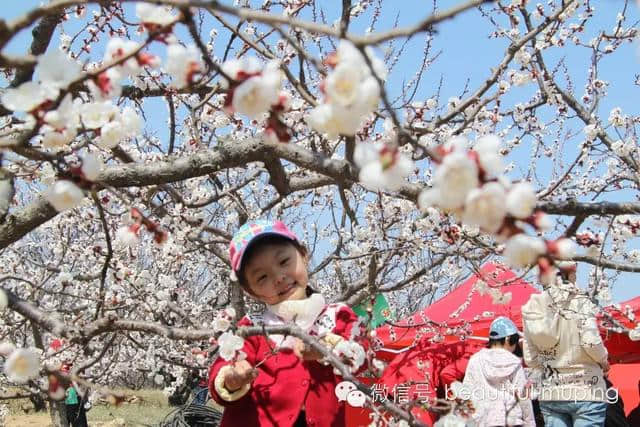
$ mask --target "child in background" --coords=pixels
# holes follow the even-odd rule
[[[505,317],[498,317],[491,323],[488,348],[482,349],[470,358],[464,379],[464,389],[471,398],[475,408],[474,419],[478,427],[512,426],[535,427],[535,423],[532,404],[525,391],[527,380],[522,364],[521,359],[514,354],[519,345],[520,334],[515,324],[509,319]]]
[[[292,337],[256,335],[246,338],[242,350],[247,355],[244,360],[229,362],[219,357],[210,368],[209,387],[212,397],[225,407],[221,426],[276,426],[280,427],[303,426],[345,426],[345,402],[339,403],[335,393],[335,385],[342,380],[335,375],[332,366],[321,362],[321,355],[305,347],[301,341]],[[358,333],[360,329],[352,330],[358,323],[355,313],[345,304],[326,304],[323,297],[309,288],[307,266],[309,259],[307,250],[293,233],[280,221],[255,221],[242,226],[233,237],[230,246],[231,267],[244,291],[268,307],[262,316],[246,316],[239,322],[238,326],[264,325],[268,326],[294,323],[316,336],[330,348],[347,345],[353,333]],[[364,358],[364,349],[360,349],[360,364]],[[272,355],[272,347],[280,350]]]

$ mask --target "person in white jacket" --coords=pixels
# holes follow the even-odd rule
[[[520,335],[516,326],[511,320],[505,317],[498,317],[491,323],[488,348],[482,349],[470,358],[465,375],[462,390],[468,396],[458,396],[464,399],[470,398],[475,409],[473,418],[477,427],[515,426],[534,427],[535,423],[532,404],[526,392],[527,380],[520,358],[513,354],[517,347]]]
[[[532,371],[532,376],[540,378],[535,387],[546,427],[596,427],[605,425],[607,392],[603,376],[609,369],[608,354],[600,336],[596,321],[596,305],[575,286],[575,263],[561,265],[558,281],[552,285],[546,287],[541,294],[532,295],[522,309],[524,336],[524,354],[525,362]]]

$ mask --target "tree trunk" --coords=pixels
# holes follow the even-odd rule
[[[53,427],[69,427],[69,423],[67,421],[66,410],[66,406],[64,401],[54,401],[53,399],[49,399],[49,404],[51,420]]]

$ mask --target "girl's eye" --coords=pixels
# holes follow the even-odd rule
[[[289,260],[289,258],[286,258],[284,259],[279,263],[283,266],[287,264]]]
[[[257,280],[259,283],[265,280],[266,279],[266,275],[261,275]]]

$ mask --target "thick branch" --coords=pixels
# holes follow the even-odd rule
[[[575,200],[567,200],[565,201],[539,202],[537,207],[548,214],[559,215],[578,216],[601,215],[625,215],[640,214],[640,202],[579,202]]]

